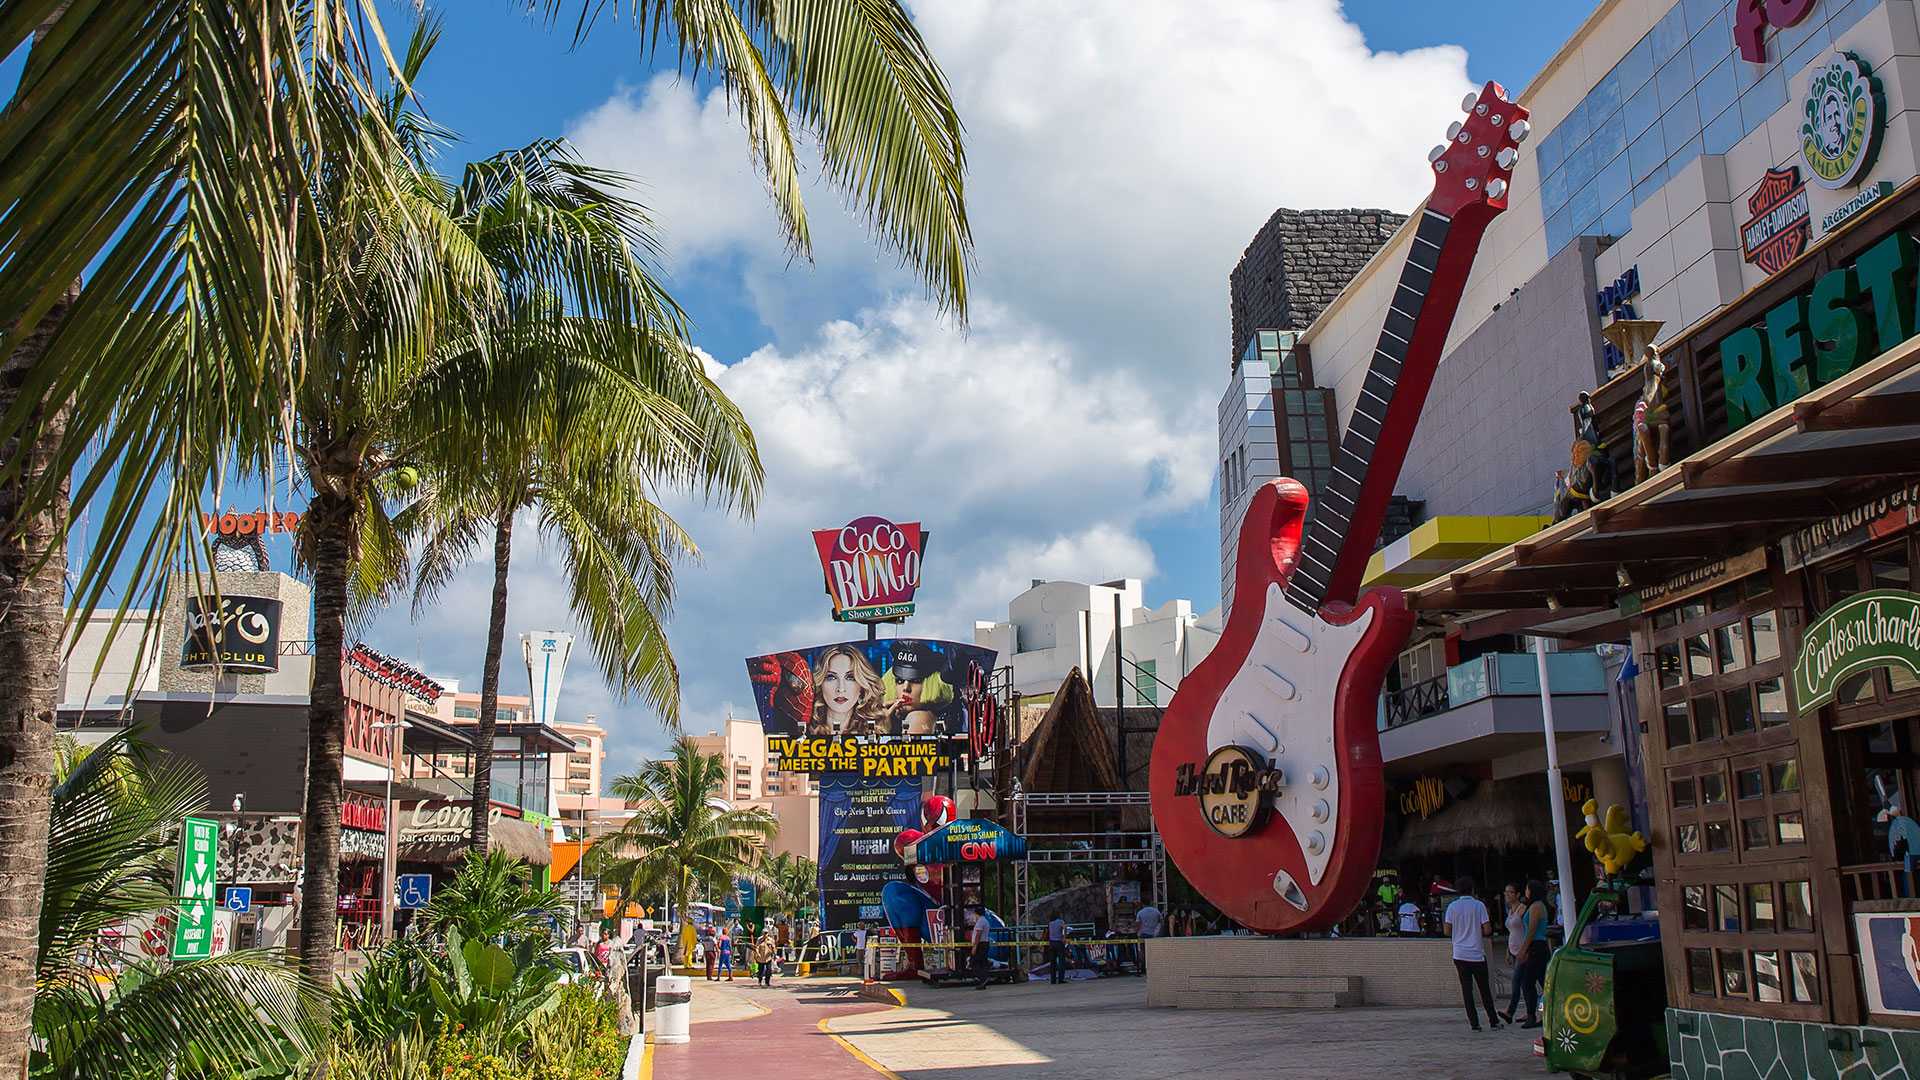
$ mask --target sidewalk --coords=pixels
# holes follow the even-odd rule
[[[881,1074],[820,1027],[823,1021],[855,1018],[860,1014],[891,1009],[854,996],[859,980],[777,979],[771,989],[759,989],[749,980],[716,983],[695,979],[693,985],[691,1040],[686,1044],[651,1044],[648,1061],[651,1077],[661,1080],[713,1080],[720,1077],[753,1078],[768,1075],[771,1063],[777,1063],[777,1075],[822,1080],[873,1080]],[[649,1078],[649,1068],[642,1068],[642,1080]]]

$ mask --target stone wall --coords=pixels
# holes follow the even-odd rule
[[[1304,329],[1342,290],[1407,217],[1380,209],[1298,210],[1283,208],[1276,210],[1251,241],[1229,276],[1232,338],[1229,363],[1237,362],[1256,329]]]
[[[1672,1080],[1916,1080],[1920,1080],[1920,1032],[1753,1018],[1669,1008],[1666,1016]]]
[[[1249,936],[1159,938],[1148,942],[1148,1005],[1158,1007],[1245,1008],[1260,979],[1272,976],[1357,978],[1365,1005],[1462,1009],[1458,976],[1452,962],[1450,940],[1439,938],[1405,938],[1273,939]],[[1497,939],[1490,948],[1490,974],[1498,1006],[1505,1008],[1509,992],[1504,958],[1504,939]],[[1246,980],[1247,991],[1232,989],[1235,980]]]

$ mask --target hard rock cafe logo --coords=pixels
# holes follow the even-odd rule
[[[1870,70],[1856,56],[1841,52],[1813,73],[1803,105],[1803,121],[1799,130],[1800,150],[1814,181],[1824,187],[1838,189],[1853,185],[1871,164],[1877,152],[1883,112]]]
[[[1243,747],[1230,744],[1215,750],[1200,767],[1190,763],[1180,766],[1175,777],[1175,797],[1197,797],[1204,818],[1214,831],[1224,837],[1239,838],[1252,832],[1265,819],[1270,798],[1281,790],[1284,779],[1280,770],[1269,766],[1259,755]]]
[[[1755,192],[1748,200],[1752,216],[1742,229],[1743,252],[1745,260],[1756,265],[1769,274],[1777,273],[1806,249],[1811,233],[1810,208],[1805,182],[1800,179],[1798,166],[1785,169],[1769,169]]]

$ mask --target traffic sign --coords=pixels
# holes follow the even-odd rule
[[[190,817],[183,820],[178,869],[179,912],[171,945],[171,957],[176,960],[208,958],[212,955],[215,883],[217,876],[218,821]]]
[[[599,884],[597,879],[587,879],[569,878],[561,882],[559,887],[567,898],[577,903],[591,901],[599,897]]]
[[[251,887],[236,887],[227,887],[224,894],[223,907],[228,910],[239,913],[250,912],[252,891]]]
[[[430,874],[409,874],[397,876],[397,909],[417,909],[426,907],[431,899],[432,887],[432,879]]]

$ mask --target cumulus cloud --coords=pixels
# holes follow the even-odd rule
[[[808,532],[867,512],[922,521],[933,533],[915,634],[966,638],[974,618],[1004,617],[1005,603],[1032,578],[1151,577],[1167,559],[1141,538],[1146,526],[1203,504],[1213,483],[1214,411],[1228,368],[1226,276],[1252,234],[1279,205],[1411,208],[1428,189],[1425,157],[1470,87],[1460,48],[1373,53],[1334,0],[1188,0],[1180,4],[1122,4],[1092,0],[919,0],[913,14],[950,79],[967,129],[969,209],[979,246],[971,327],[963,334],[919,296],[913,281],[818,184],[810,189],[814,261],[792,259],[722,94],[666,76],[613,94],[570,128],[586,159],[638,176],[636,194],[658,217],[679,286],[724,295],[765,329],[761,347],[703,359],[753,423],[767,468],[767,495],[754,523],[676,505],[703,545],[705,561],[685,570],[672,639],[683,669],[688,729],[706,730],[732,709],[749,708],[741,656],[850,636],[831,622]],[[489,574],[484,564],[459,585],[425,635],[399,621],[400,641],[428,637],[465,679],[477,679]],[[525,542],[514,557],[512,626],[568,625],[554,555]],[[616,769],[664,742],[654,719],[609,703]],[[605,691],[582,656],[569,676],[565,705],[582,708]]]

